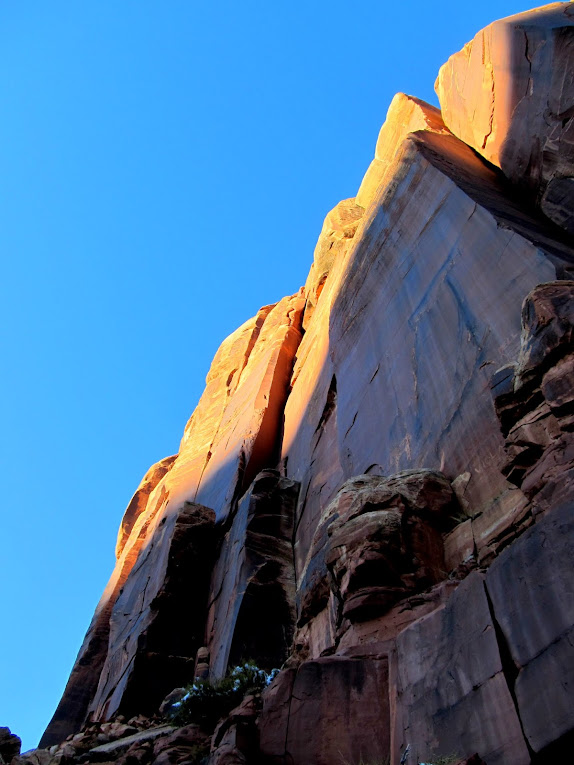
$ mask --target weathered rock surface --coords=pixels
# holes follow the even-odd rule
[[[509,479],[518,485],[532,503],[534,513],[542,512],[572,497],[574,482],[574,281],[564,281],[539,285],[525,300],[522,312],[522,334],[521,349],[517,365],[503,368],[492,381],[496,407],[506,439],[507,460],[502,469]]]
[[[425,130],[441,133],[449,133],[442,120],[439,110],[419,99],[399,93],[393,98],[376,144],[375,157],[371,163],[363,179],[356,198],[343,200],[326,216],[315,250],[313,263],[304,290],[307,302],[302,326],[307,329],[327,277],[336,261],[343,259],[352,243],[362,217],[374,198],[379,187],[383,184],[397,152],[403,141],[410,132]]]
[[[543,211],[552,219],[572,232],[574,221],[574,75],[574,10],[570,3],[555,3],[494,22],[481,31],[460,51],[452,56],[441,69],[435,86],[441,106],[443,119],[452,132],[502,169],[506,176],[542,205]]]
[[[331,270],[336,259],[344,256],[349,247],[356,232],[360,220],[364,213],[364,208],[358,205],[354,199],[348,199],[341,202],[327,214],[318,240],[315,248],[313,262],[304,289],[306,304],[303,322],[303,329],[307,328],[327,277]]]
[[[538,752],[574,729],[574,710],[570,702],[574,684],[574,573],[572,567],[574,552],[574,505],[572,501],[554,509],[497,558],[487,573],[486,582],[496,617],[511,656],[515,676],[514,690],[525,736],[534,751]]]
[[[214,512],[200,505],[185,503],[178,513],[166,514],[157,517],[154,531],[122,588],[111,614],[108,652],[96,693],[89,709],[95,719],[106,719],[118,712],[129,715],[138,712],[148,715],[156,711],[167,692],[184,680],[192,681],[195,653],[203,642],[210,572],[215,558]],[[187,609],[182,614],[182,601],[186,602]]]
[[[145,475],[130,502],[125,512],[120,526],[116,548],[116,557],[119,558],[130,535],[137,518],[145,511],[149,497],[160,481],[170,469],[177,458],[177,454],[165,458],[152,466]]]
[[[330,633],[334,635],[342,620],[361,621],[381,615],[395,603],[415,592],[424,590],[446,577],[441,531],[453,524],[452,514],[457,510],[453,492],[449,482],[442,474],[428,470],[404,471],[388,478],[367,475],[355,477],[346,482],[325,510],[314,537],[308,564],[300,580],[298,589],[299,625],[303,626],[331,603],[335,604],[330,617]]]
[[[493,765],[528,765],[530,758],[510,691],[506,683],[493,620],[489,607],[482,574],[472,573],[457,589],[444,608],[424,617],[403,631],[397,638],[397,698],[400,705],[397,721],[397,741],[400,749],[410,745],[408,765],[457,752],[470,754],[479,750],[486,762]]]
[[[304,299],[297,295],[272,306],[267,306],[226,340],[217,353],[207,378],[206,390],[186,428],[178,457],[172,463],[169,457],[169,468],[150,493],[143,491],[131,503],[125,520],[130,533],[126,541],[120,531],[121,551],[115,569],[99,603],[58,708],[40,743],[42,747],[57,743],[82,726],[89,708],[96,714],[103,713],[102,699],[95,700],[106,660],[107,694],[120,677],[116,676],[108,655],[112,612],[131,571],[138,560],[139,580],[158,575],[146,571],[139,558],[152,543],[154,534],[165,518],[175,518],[188,501],[201,502],[203,497],[219,518],[225,518],[234,508],[237,501],[260,470],[276,463],[281,438],[283,405],[287,395],[294,356],[299,343]],[[150,473],[158,475],[157,465],[148,472],[140,489],[149,484]]]
[[[447,127],[437,109],[402,93],[393,99],[374,157],[356,197],[342,201],[327,215],[304,290],[264,308],[222,343],[207,378],[205,391],[184,432],[179,453],[150,468],[129,504],[118,536],[117,565],[92,622],[60,705],[42,743],[51,746],[14,759],[13,765],[78,765],[95,760],[126,765],[213,765],[298,765],[390,761],[412,764],[455,753],[467,765],[549,763],[574,736],[571,702],[574,632],[572,593],[574,441],[574,244],[535,205],[567,229],[574,218],[571,125],[574,109],[570,60],[574,17],[569,4],[557,4],[492,24],[443,67],[438,81]],[[229,715],[229,682],[208,685],[246,658],[266,669],[284,667],[262,696],[253,689]],[[156,712],[172,716],[190,681],[217,698],[209,721],[170,731]]]
[[[193,762],[209,750],[209,737],[196,725],[191,724],[178,729],[166,736],[158,739],[154,742],[152,762],[156,765],[180,765],[180,763]]]
[[[261,750],[266,762],[299,765],[331,765],[337,761],[352,762],[361,757],[364,762],[382,760],[390,754],[390,728],[388,698],[388,668],[386,660],[360,660],[332,657],[308,662],[277,680],[264,695],[264,707],[260,718]]]
[[[259,666],[268,670],[281,666],[289,653],[295,620],[295,585],[292,547],[293,521],[299,486],[293,481],[280,477],[277,471],[268,470],[260,473],[240,503],[230,529],[225,535],[214,571],[211,587],[213,599],[209,607],[207,632],[211,674],[215,677],[223,677],[229,665],[234,666],[245,658],[257,656]]]

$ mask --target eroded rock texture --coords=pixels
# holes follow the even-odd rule
[[[496,405],[506,439],[505,445],[508,457],[502,471],[518,485],[533,504],[535,513],[541,512],[571,497],[574,477],[574,282],[555,282],[541,285],[530,294],[524,303],[522,315],[523,328],[521,353],[517,365],[500,370],[495,378],[493,387],[496,398]]]
[[[574,738],[572,695],[574,608],[572,601],[574,425],[574,245],[570,236],[572,165],[571,4],[559,3],[491,24],[442,68],[436,85],[444,112],[402,93],[393,99],[370,166],[355,197],[342,201],[326,217],[304,289],[262,310],[223,342],[213,362],[200,403],[186,426],[179,453],[150,468],[128,506],[118,536],[117,565],[97,610],[56,714],[37,752],[18,758],[13,765],[73,765],[94,761],[138,765],[197,762],[300,765],[386,761],[413,765],[455,753],[462,762],[513,765],[551,762]],[[185,684],[196,678],[215,682],[246,658],[280,673],[262,695],[251,692],[211,730],[192,723],[176,730],[162,718],[186,698]]]

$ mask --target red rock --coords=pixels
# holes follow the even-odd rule
[[[394,641],[397,635],[411,624],[425,616],[443,607],[459,584],[456,580],[451,579],[442,582],[423,593],[414,595],[401,601],[388,611],[382,615],[364,622],[349,623],[343,630],[337,645],[337,654],[355,658],[362,657],[369,657],[378,658],[385,657],[394,651]]]
[[[12,759],[20,754],[21,740],[18,736],[12,733],[8,727],[0,727],[0,757],[4,762],[9,764]]]
[[[531,502],[534,514],[543,512],[563,501],[571,498],[574,478],[574,437],[572,433],[574,422],[572,407],[574,372],[573,360],[574,348],[574,282],[564,281],[539,285],[525,300],[522,313],[522,333],[520,354],[516,366],[496,374],[493,384],[496,408],[506,440],[507,459],[502,471],[519,486]]]
[[[527,765],[530,760],[510,691],[505,678],[494,626],[484,587],[483,575],[472,573],[461,583],[444,608],[422,618],[400,633],[397,639],[397,736],[392,760],[398,760],[398,752],[410,744],[408,765],[421,761],[432,762],[432,756],[447,755],[455,752],[464,756],[479,751],[489,765]]]
[[[207,632],[211,677],[223,677],[228,669],[248,657],[256,656],[259,666],[267,670],[280,667],[288,656],[295,620],[295,586],[292,551],[293,521],[299,486],[294,482],[280,477],[277,472],[268,470],[259,474],[240,503],[230,529],[223,540],[211,584],[212,597],[209,610]]]
[[[558,223],[570,229],[573,223],[574,125],[571,114],[574,103],[574,79],[571,75],[574,34],[574,12],[569,3],[555,3],[494,22],[478,33],[462,50],[450,57],[439,73],[435,88],[439,97],[444,121],[452,132],[502,169],[506,176],[541,203],[543,211]]]
[[[239,706],[230,712],[229,716],[217,726],[213,735],[210,762],[230,765],[237,762],[249,762],[258,757],[259,751],[258,738],[256,726],[256,719],[260,704],[260,698],[248,694],[243,700]]]
[[[547,358],[557,354],[568,352],[574,345],[574,281],[560,281],[538,285],[525,299],[522,310],[522,333],[520,353],[516,375],[519,379],[519,384],[523,385],[540,372],[539,366],[547,362]]]
[[[472,527],[472,522],[470,518],[455,527],[444,539],[444,546],[445,566],[448,571],[452,571],[462,564],[467,564],[475,558],[475,542]]]
[[[385,179],[386,175],[401,144],[409,133],[420,130],[427,130],[445,134],[449,132],[442,121],[439,110],[423,101],[399,92],[392,101],[377,141],[375,155],[363,179],[356,198],[342,200],[326,217],[314,253],[314,260],[305,287],[304,293],[307,300],[303,325],[306,330],[316,305],[335,260],[344,258],[353,240],[362,217]]]
[[[121,555],[98,606],[60,703],[41,741],[42,746],[58,742],[81,727],[89,707],[93,715],[108,714],[120,704],[121,690],[116,693],[112,704],[96,692],[98,684],[110,695],[133,654],[120,660],[117,676],[111,657],[120,646],[112,647],[109,655],[110,623],[115,605],[141,552],[150,549],[156,529],[168,518],[170,527],[188,500],[203,501],[214,509],[218,518],[225,517],[261,469],[276,462],[282,423],[282,413],[295,353],[300,340],[301,317],[304,305],[303,297],[297,296],[285,299],[275,306],[267,306],[223,343],[216,356],[208,375],[206,390],[186,428],[179,455],[149,495],[143,490],[128,513],[130,534],[126,541],[121,534]],[[157,572],[148,572],[140,566],[138,577],[142,583],[148,574],[157,582]],[[147,658],[156,666],[158,656],[153,651]],[[144,510],[141,506],[146,495],[148,500]],[[182,683],[175,678],[172,688]],[[134,646],[137,641],[134,633],[131,639]],[[161,698],[171,689],[166,687]],[[119,616],[118,631],[122,630]]]
[[[503,444],[488,391],[491,371],[518,356],[520,331],[516,307],[537,282],[555,276],[555,264],[569,262],[572,257],[557,240],[552,244],[541,222],[527,217],[506,194],[506,189],[496,172],[481,162],[472,151],[450,136],[419,131],[405,141],[393,164],[394,182],[381,189],[361,235],[344,259],[335,263],[298,352],[291,393],[286,404],[283,460],[287,476],[301,483],[295,546],[298,580],[309,571],[311,546],[323,512],[345,480],[361,473],[387,474],[413,467],[445,468],[452,477],[468,471],[471,476],[464,494],[475,515],[491,505],[508,486],[497,469],[503,458]]]
[[[263,703],[263,708],[257,722],[260,740],[260,751],[269,762],[278,764],[284,761],[289,719],[289,714],[294,682],[298,671],[292,668],[282,670],[267,689],[262,693]]]
[[[336,762],[374,761],[388,756],[390,741],[387,664],[385,660],[355,659],[332,657],[304,663],[296,672],[290,704],[286,703],[294,670],[283,681],[275,680],[275,687],[264,695],[264,709],[259,723],[261,734],[261,753],[267,761],[275,763],[287,762],[293,765],[331,765]]]
[[[114,606],[110,619],[109,647],[97,691],[89,707],[94,719],[108,719],[119,712],[128,715],[136,712],[150,714],[156,711],[168,691],[193,678],[195,652],[203,642],[210,570],[214,559],[214,511],[199,505],[185,503],[179,512],[158,516],[150,530],[148,544],[142,549],[136,565],[129,574]],[[186,599],[188,611],[181,613],[181,597]]]
[[[174,731],[170,734],[155,741],[153,747],[153,755],[152,759],[153,765],[175,765],[194,760],[200,751],[207,753],[209,749],[209,737],[203,732],[199,726],[193,724],[185,726]]]
[[[313,262],[304,289],[306,304],[303,325],[306,330],[328,275],[336,259],[343,257],[351,244],[361,218],[364,213],[364,208],[356,204],[354,198],[341,201],[326,217],[318,240],[315,248]]]
[[[439,473],[425,470],[403,472],[387,478],[365,475],[356,477],[346,482],[325,510],[313,541],[309,561],[299,581],[299,625],[303,625],[326,605],[332,588],[336,602],[342,605],[342,614],[353,621],[380,614],[398,600],[435,583],[445,576],[442,542],[439,530],[452,524],[451,514],[455,509],[453,493],[449,482]]]
[[[495,616],[505,639],[517,673],[515,691],[524,732],[534,751],[538,752],[574,728],[574,712],[571,702],[571,689],[574,683],[574,578],[572,571],[572,561],[574,553],[574,521],[571,502],[552,510],[498,557],[487,572],[486,583],[493,605]]]
[[[574,250],[568,237],[537,212],[532,202],[569,227],[571,105],[554,125],[545,123],[524,168],[520,153],[539,112],[541,82],[552,100],[569,99],[569,18],[554,37],[556,6],[530,14],[521,39],[515,19],[501,23],[509,42],[485,50],[486,70],[475,68],[477,48],[468,48],[470,92],[518,40],[528,44],[528,59],[555,64],[525,77],[522,48],[513,81],[532,87],[516,107],[518,138],[502,146],[499,160],[512,182],[446,129],[437,110],[402,94],[394,100],[379,139],[376,156],[355,199],[343,201],[327,216],[304,291],[265,308],[223,342],[210,369],[204,394],[185,430],[179,453],[151,468],[129,504],[119,533],[117,565],[96,612],[61,703],[43,741],[67,740],[60,748],[39,751],[15,765],[75,765],[79,759],[113,758],[122,765],[183,764],[197,758],[195,733],[166,733],[164,743],[152,742],[153,714],[167,693],[198,675],[220,677],[229,665],[249,655],[268,669],[287,660],[286,667],[265,694],[258,726],[262,759],[256,749],[256,700],[247,701],[214,731],[211,764],[257,761],[288,765],[399,758],[409,742],[410,762],[456,751],[463,758],[479,752],[489,764],[529,762],[525,737],[540,758],[573,734],[569,700],[574,619],[569,613],[571,542],[574,532],[559,504],[571,507],[574,476],[573,299]],[[483,149],[500,139],[499,103],[487,98],[489,118]],[[117,744],[128,715],[143,735]],[[102,721],[123,713],[124,719],[81,728],[87,716]],[[533,287],[525,308],[521,335],[518,306]],[[495,369],[495,409],[488,393]],[[477,131],[483,117],[477,97]]]
[[[450,132],[443,122],[440,111],[431,105],[419,99],[398,92],[392,100],[388,110],[385,122],[380,131],[376,145],[375,156],[368,169],[363,179],[355,201],[357,205],[368,208],[375,197],[380,186],[387,181],[387,172],[393,173],[393,161],[401,145],[409,133],[424,130],[445,134]]]
[[[438,529],[448,524],[449,516],[454,511],[453,494],[450,484],[442,475],[428,471],[406,471],[388,479],[363,476],[345,483],[340,503],[332,503],[334,519],[328,530],[330,538],[326,548],[326,559],[337,600],[342,603],[342,616],[352,621],[360,621],[380,615],[398,601],[418,590],[422,591],[435,584],[446,576],[442,538]]]

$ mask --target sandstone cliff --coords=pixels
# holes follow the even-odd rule
[[[571,703],[574,665],[574,495],[574,195],[574,13],[570,3],[557,3],[491,24],[441,68],[436,86],[442,111],[402,93],[394,98],[357,197],[342,201],[325,219],[307,282],[300,292],[262,310],[225,340],[215,356],[200,403],[186,426],[179,452],[150,468],[125,511],[118,538],[117,565],[100,601],[60,704],[37,752],[14,763],[69,765],[76,762],[168,763],[200,762],[198,751],[212,733],[209,763],[403,763],[412,764],[455,753],[461,760],[477,753],[487,765],[550,762],[574,736],[574,710]],[[265,670],[282,669],[261,697],[249,697],[213,731],[190,725],[177,730],[157,717],[167,694],[197,677],[219,678],[248,657]]]

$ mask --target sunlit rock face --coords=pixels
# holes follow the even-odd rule
[[[177,529],[189,504],[208,503],[218,520],[225,519],[260,469],[275,465],[280,447],[283,408],[288,389],[295,353],[301,338],[301,324],[304,301],[300,295],[285,298],[275,306],[266,306],[222,343],[208,374],[206,390],[186,427],[178,455],[163,460],[148,471],[126,510],[118,538],[116,567],[98,605],[59,706],[41,742],[42,746],[57,743],[79,727],[88,714],[99,719],[120,711],[126,683],[138,657],[135,647],[148,628],[143,619],[136,617],[125,635],[121,613],[135,615],[135,601],[124,611],[122,594],[128,580],[136,590],[149,579],[157,581],[157,555],[168,556]],[[183,655],[182,666],[193,656],[199,645],[192,639]],[[207,615],[202,611],[194,630],[203,633]],[[123,656],[120,647],[127,634],[132,648]],[[214,561],[207,566],[208,579]],[[150,652],[161,655],[163,649]]]
[[[323,511],[344,481],[358,474],[386,475],[411,468],[447,469],[451,477],[470,471],[467,497],[476,512],[487,508],[510,487],[498,470],[504,447],[488,390],[492,372],[517,356],[520,339],[520,319],[516,307],[537,283],[555,279],[557,271],[573,264],[571,247],[555,239],[541,219],[527,215],[507,192],[504,178],[455,137],[419,131],[406,139],[395,158],[391,181],[382,183],[363,220],[347,257],[335,263],[298,352],[293,377],[293,387],[286,406],[283,457],[286,475],[301,484],[296,522],[295,556],[298,579],[305,574],[311,543]]]
[[[502,169],[507,177],[541,206],[544,213],[573,233],[574,169],[574,6],[566,2],[553,4],[497,21],[482,30],[460,51],[454,54],[441,69],[435,85],[446,125],[456,135]]]
[[[368,169],[363,179],[356,198],[356,204],[366,209],[370,204],[384,180],[386,172],[391,168],[396,155],[403,141],[409,133],[422,130],[445,134],[450,132],[444,123],[440,111],[435,107],[417,98],[399,93],[394,96],[389,107],[385,121],[380,131],[376,145],[375,156]]]
[[[259,312],[221,343],[208,375],[205,392],[185,429],[178,454],[151,467],[127,507],[118,536],[116,567],[97,609],[60,704],[41,744],[57,744],[90,722],[78,739],[15,765],[77,765],[108,724],[119,738],[133,728],[136,736],[92,755],[135,765],[185,763],[212,738],[208,764],[298,765],[385,761],[414,765],[457,753],[463,762],[511,765],[552,761],[574,737],[574,710],[571,703],[574,619],[572,566],[574,481],[574,243],[569,234],[571,166],[571,5],[560,3],[491,24],[441,69],[437,86],[444,112],[402,93],[393,98],[371,164],[356,195],[339,203],[325,218],[304,289]],[[280,672],[261,697],[250,695],[211,731],[192,724],[178,732],[152,716],[186,694],[180,687],[196,678],[216,680],[245,658]]]

